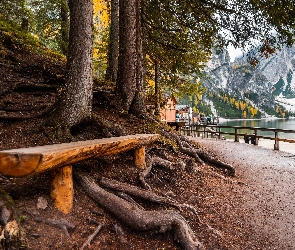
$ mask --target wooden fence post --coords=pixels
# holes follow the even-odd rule
[[[235,142],[239,142],[238,129],[239,128],[235,128]]]
[[[275,131],[275,139],[274,150],[279,150],[279,146],[278,133],[279,132]]]
[[[255,128],[254,133],[255,142],[254,145],[258,145],[257,131]]]

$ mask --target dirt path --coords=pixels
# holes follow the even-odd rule
[[[232,164],[236,169],[236,181],[246,185],[241,185],[240,194],[242,193],[243,197],[242,201],[234,210],[243,212],[245,221],[242,223],[250,224],[257,234],[267,235],[269,244],[266,249],[295,249],[295,213],[294,209],[295,205],[295,155],[281,151],[276,151],[252,145],[212,139],[206,139],[191,137],[222,160]],[[251,237],[249,237],[249,246],[241,249],[256,249],[255,244],[251,245]]]

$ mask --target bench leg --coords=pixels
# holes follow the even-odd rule
[[[134,153],[135,165],[139,168],[144,169],[146,167],[145,156],[145,147],[141,147],[137,149],[135,149]]]
[[[58,210],[62,211],[64,214],[68,214],[71,210],[73,206],[73,195],[74,193],[73,188],[72,167],[73,166],[64,166],[66,167],[59,168],[52,170],[51,197],[53,199],[54,203]]]

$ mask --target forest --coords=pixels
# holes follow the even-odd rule
[[[52,175],[50,171],[22,178],[0,175],[1,195],[0,199],[1,217],[1,245],[3,249],[226,249],[235,249],[235,245],[242,246],[253,233],[250,227],[244,227],[239,234],[235,234],[240,227],[235,216],[224,212],[221,205],[227,195],[219,193],[214,205],[208,199],[220,179],[225,180],[222,187],[230,193],[235,174],[235,167],[219,159],[197,143],[175,131],[159,118],[159,112],[167,94],[183,99],[193,95],[197,100],[204,91],[200,80],[213,48],[221,48],[230,44],[244,48],[259,46],[259,50],[249,51],[247,55],[250,63],[255,66],[261,57],[266,57],[282,46],[294,44],[295,12],[293,1],[258,1],[254,0],[238,1],[215,1],[99,0],[47,0],[2,0],[0,4],[0,73],[1,77],[0,96],[0,150],[14,149],[140,134],[159,134],[159,139],[146,149],[147,168],[142,170],[135,167],[130,152],[126,152],[87,160],[73,165],[74,189],[73,210],[66,215],[56,209],[50,198],[49,188]],[[243,112],[248,107],[237,100],[231,100],[231,105]],[[146,103],[153,103],[154,113],[148,113]],[[267,245],[267,238],[260,243],[257,237],[257,245]],[[255,110],[249,107],[249,115],[256,115]],[[229,200],[227,206],[239,201]]]

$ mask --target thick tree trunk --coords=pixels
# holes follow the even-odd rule
[[[119,5],[119,9],[120,13],[119,18],[119,47],[118,74],[116,89],[116,104],[118,109],[124,112],[134,114],[138,116],[145,113],[145,105],[144,76],[143,55],[142,40],[141,17],[141,5],[140,0],[120,0]]]
[[[131,113],[137,115],[137,116],[141,115],[145,113],[145,102],[144,73],[144,68],[143,63],[144,65],[143,56],[142,31],[141,10],[141,2],[140,0],[136,0],[136,55],[137,59],[136,64],[136,90],[135,94],[130,110]]]
[[[117,100],[116,104],[119,110],[128,113],[136,92],[136,66],[137,62],[136,49],[136,0],[120,0],[119,3],[119,47],[118,70],[118,75],[116,89],[116,98]]]
[[[113,82],[116,82],[117,78],[118,66],[119,44],[119,0],[111,0],[111,16],[110,37],[110,41],[108,55],[108,65],[106,71],[106,80],[109,80]]]
[[[92,92],[93,82],[92,73],[93,43],[93,18],[92,20],[93,9],[92,0],[69,0],[70,14],[70,34],[68,58],[67,65],[66,84],[60,97],[56,111],[54,113],[54,119],[50,118],[56,124],[53,124],[64,129],[68,129],[74,125],[91,116],[92,106]]]

